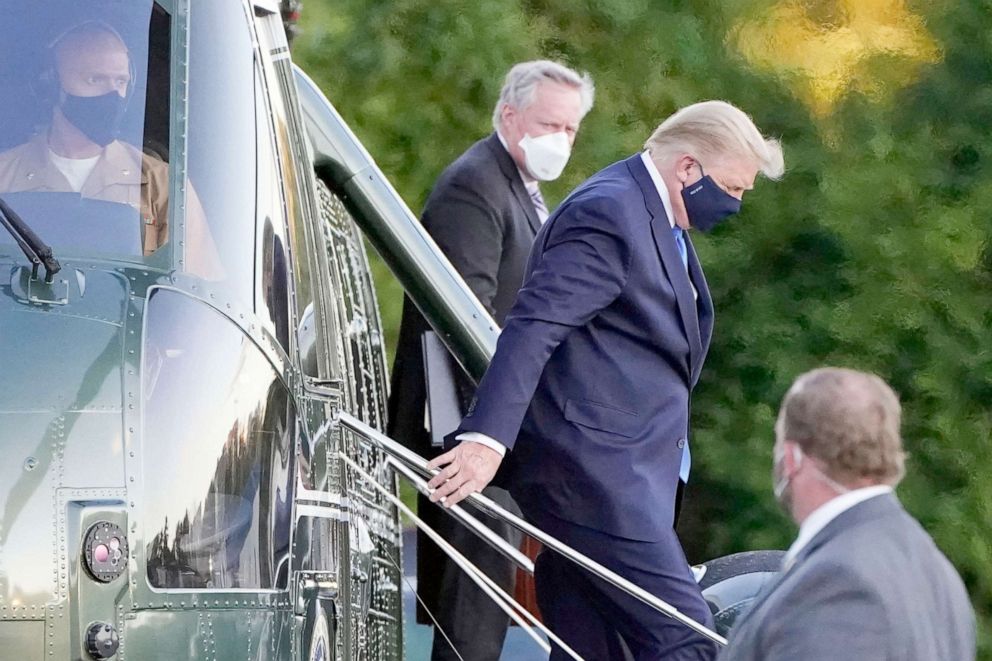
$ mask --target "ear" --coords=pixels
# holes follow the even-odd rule
[[[500,111],[500,115],[501,123],[505,125],[516,116],[517,112],[515,108],[509,104],[504,103]]]
[[[783,440],[782,456],[783,468],[786,474],[791,475],[798,471],[802,464],[803,458],[803,453],[798,444],[793,441]]]
[[[677,158],[675,164],[675,170],[676,176],[681,183],[684,185],[691,175],[692,171],[698,164],[695,158],[688,154],[683,154]]]

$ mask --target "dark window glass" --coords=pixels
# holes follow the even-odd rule
[[[271,323],[271,330],[285,350],[289,352],[289,273],[286,232],[285,206],[280,185],[280,172],[276,161],[268,111],[264,96],[259,94],[256,100],[256,114],[258,130],[258,173],[257,202],[260,246],[258,259],[260,266],[256,296],[256,310],[261,318]],[[256,78],[256,84],[261,90],[261,81]]]
[[[277,15],[270,15],[257,21],[259,46],[266,55],[263,60],[270,105],[267,126],[275,145],[275,156],[282,183],[282,193],[293,262],[292,271],[297,313],[299,317],[296,330],[303,371],[310,376],[325,378],[330,376],[327,356],[320,356],[321,329],[313,278],[319,267],[313,262],[312,249],[307,239],[306,212],[315,213],[311,187],[312,176],[310,159],[302,133],[303,129],[295,105],[295,89],[292,84],[292,71],[281,23]]]
[[[231,321],[201,303],[171,290],[158,290],[148,303],[146,342],[143,355],[143,383],[144,421],[142,452],[144,471],[144,519],[148,533],[147,562],[149,582],[155,587],[184,589],[285,588],[287,580],[296,427],[296,413],[286,388],[260,350]]]
[[[59,254],[90,254],[150,257],[170,240],[169,214],[170,16],[163,8],[149,0],[124,3],[59,1],[19,3],[6,7],[0,26],[0,173],[0,196]],[[14,239],[5,231],[0,232],[0,250],[9,250]]]

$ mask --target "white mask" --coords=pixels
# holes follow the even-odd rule
[[[559,177],[568,161],[571,147],[566,133],[562,132],[552,133],[533,138],[526,134],[518,143],[524,153],[526,169],[534,178],[543,181],[550,181]]]
[[[785,493],[791,481],[792,475],[787,475],[783,469],[780,475],[779,470],[784,454],[781,454],[776,451],[773,458],[773,491],[775,498],[786,511],[789,512],[791,503],[791,497]],[[800,446],[792,446],[794,465],[794,472],[798,470],[802,463],[803,455]]]
[[[792,445],[794,467],[792,475],[785,475],[784,466],[781,475],[778,471],[785,454],[774,453],[773,462],[773,492],[776,499],[788,513],[791,509],[792,494],[787,491],[792,478],[803,464],[804,454],[798,445]],[[814,477],[827,485],[839,495],[848,493],[851,489],[829,477],[815,463],[810,462]]]

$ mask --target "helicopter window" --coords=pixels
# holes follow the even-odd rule
[[[280,184],[281,179],[275,153],[268,111],[266,107],[264,95],[259,94],[256,99],[259,184],[257,188],[258,221],[261,226],[258,232],[260,242],[258,259],[261,266],[258,270],[258,285],[256,291],[256,307],[261,317],[271,323],[275,335],[282,346],[289,352],[289,277],[285,213]],[[256,79],[256,85],[261,88],[261,79]]]
[[[149,543],[146,550],[148,580],[153,587],[171,589],[286,589],[296,432],[296,414],[289,392],[259,349],[229,320],[201,303],[171,290],[154,290],[149,302],[142,369],[145,412],[143,451],[145,507]]]
[[[169,123],[170,17],[163,8],[149,0],[128,3],[53,1],[42,11],[32,2],[8,8],[0,25],[0,90],[5,101],[0,106],[0,196],[57,252],[121,255],[138,259],[153,255],[169,239]],[[0,244],[14,241],[2,232]]]
[[[277,15],[268,15],[256,21],[260,48],[268,57],[263,57],[266,79],[270,93],[271,111],[259,118],[260,127],[265,122],[274,140],[285,203],[293,265],[292,272],[298,318],[296,332],[302,369],[309,376],[328,379],[331,375],[327,357],[321,354],[322,347],[319,303],[314,300],[314,276],[318,267],[313,261],[313,249],[308,241],[305,214],[307,210],[314,212],[313,195],[308,183],[312,159],[307,150],[303,135],[304,130],[295,105],[295,89],[292,85],[292,71],[290,61],[287,57],[283,26]]]
[[[184,269],[214,280],[223,280],[237,298],[250,303],[255,275],[256,158],[255,91],[253,48],[244,11],[239,2],[190,2],[190,31],[189,35],[187,175],[195,196],[188,204],[187,251]],[[201,206],[205,224],[195,224],[197,203]],[[228,29],[224,26],[239,26],[245,29]]]

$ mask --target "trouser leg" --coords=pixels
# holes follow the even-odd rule
[[[635,659],[646,661],[657,659],[685,661],[710,661],[716,657],[716,645],[697,633],[567,560],[562,559],[551,564],[555,571],[545,586],[567,590],[568,595],[582,595],[568,602],[542,588],[542,581],[538,580],[538,598],[544,615],[546,604],[557,613],[563,612],[576,619],[594,640],[603,640],[601,631],[617,630]],[[712,629],[712,616],[689,569],[674,530],[659,531],[659,540],[648,542],[619,538],[544,515],[534,520],[536,524],[580,552],[670,604],[683,614]],[[579,654],[590,659],[603,658],[603,643],[594,643],[585,651],[575,648]],[[582,634],[574,638],[582,644]],[[574,629],[565,622],[565,630]]]
[[[588,660],[599,659],[612,660],[625,658],[626,654],[618,631],[600,610],[582,580],[577,580],[568,560],[544,548],[535,563],[535,574],[538,603],[544,624],[582,657]],[[552,649],[549,661],[564,661],[573,658],[551,640]]]

